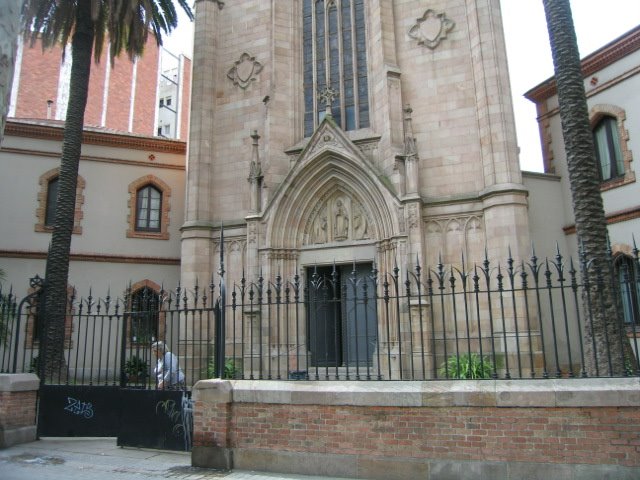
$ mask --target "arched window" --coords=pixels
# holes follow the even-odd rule
[[[152,185],[146,185],[136,191],[136,219],[135,228],[137,231],[152,232],[159,232],[161,229],[162,195],[161,191]]]
[[[596,156],[599,166],[601,180],[605,181],[625,175],[625,170],[618,132],[617,120],[613,117],[609,116],[603,116],[595,126],[593,130],[594,144],[596,152]]]
[[[626,255],[621,254],[616,257],[614,265],[619,285],[625,324],[640,324],[640,278],[638,274],[637,266],[632,258]]]
[[[304,0],[303,15],[304,91],[304,103],[305,107],[304,126],[305,136],[310,136],[325,116],[327,102],[331,103],[331,113],[337,124],[345,130],[352,130],[369,127],[369,115],[364,5],[364,0]]]
[[[169,222],[171,187],[155,175],[147,175],[132,182],[128,188],[129,194],[128,209],[129,207],[127,238],[142,238],[169,240]]]
[[[48,233],[52,232],[55,222],[55,212],[59,188],[59,168],[55,168],[46,172],[39,177],[39,181],[40,189],[37,196],[37,203],[36,214],[37,222],[34,230],[37,232],[44,232]],[[79,174],[77,178],[75,204],[73,234],[81,234],[82,230],[81,221],[83,217],[82,209],[84,202],[85,179]]]
[[[159,294],[155,290],[148,286],[144,286],[131,294],[130,322],[131,321],[129,332],[131,334],[129,339],[131,343],[140,344],[148,346],[154,341],[158,339],[160,302]]]
[[[45,218],[44,225],[47,227],[53,227],[55,220],[55,212],[57,204],[57,200],[59,185],[59,177],[55,177],[48,181],[47,190],[47,195],[45,211]]]

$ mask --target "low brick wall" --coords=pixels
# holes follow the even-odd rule
[[[33,374],[0,374],[0,448],[5,448],[17,444],[36,440],[36,414],[37,392],[39,388],[39,378]]]
[[[210,380],[199,382],[194,388],[194,445],[192,460],[194,466],[244,469],[374,479],[423,479],[476,478],[523,478],[638,479],[640,473],[640,378],[518,381],[435,382],[270,382]]]

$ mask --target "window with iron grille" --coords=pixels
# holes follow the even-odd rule
[[[601,181],[605,181],[625,175],[625,168],[619,140],[617,121],[614,117],[608,116],[604,116],[596,125],[593,131],[594,144],[598,163]]]
[[[136,231],[143,231],[159,232],[161,228],[162,196],[161,191],[152,185],[147,185],[137,190],[136,201]]]
[[[625,324],[640,324],[640,279],[638,275],[638,270],[634,259],[626,255],[618,255],[615,259],[614,265],[619,284],[623,312]]]
[[[304,92],[304,103],[305,107],[304,124],[305,136],[310,136],[326,114],[326,102],[330,101],[332,118],[346,131],[369,127],[369,117],[364,0],[304,0],[303,14]]]
[[[159,306],[159,297],[158,293],[149,287],[146,286],[132,293],[131,298],[131,306],[130,327],[129,331],[131,343],[149,345],[158,338]]]
[[[59,183],[59,179],[60,178],[56,177],[49,180],[47,187],[47,196],[46,203],[45,220],[44,225],[47,227],[53,227],[55,222],[55,213],[57,202],[58,191]]]

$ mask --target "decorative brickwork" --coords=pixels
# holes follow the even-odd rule
[[[53,231],[53,226],[48,226],[45,224],[49,183],[59,175],[59,168],[55,168],[41,175],[39,179],[40,190],[37,196],[37,203],[36,214],[37,222],[34,229],[37,232],[45,232],[49,233]],[[83,177],[78,175],[77,180],[75,208],[73,234],[82,234],[82,227],[80,223],[83,217],[82,207],[84,203],[84,191],[86,183]]]

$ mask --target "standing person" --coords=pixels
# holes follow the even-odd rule
[[[177,356],[170,352],[163,341],[158,341],[151,344],[151,349],[155,354],[157,361],[154,373],[156,376],[157,389],[177,389],[185,387],[185,376],[179,366]]]

